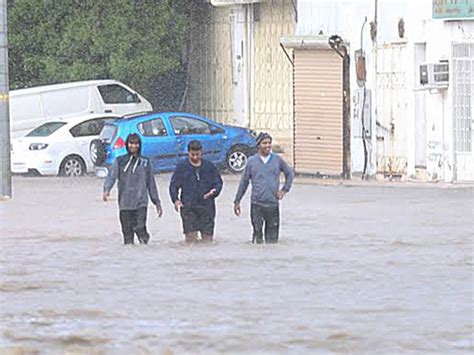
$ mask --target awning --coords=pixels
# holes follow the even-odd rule
[[[330,37],[329,36],[301,35],[294,35],[292,36],[285,36],[280,38],[280,44],[286,48],[299,49],[331,49],[328,42]],[[341,45],[348,46],[349,43],[344,41]]]
[[[217,7],[222,6],[226,6],[243,5],[248,4],[259,3],[263,1],[261,0],[210,0],[210,2],[212,5]]]

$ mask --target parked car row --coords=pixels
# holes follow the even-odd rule
[[[241,172],[245,167],[249,155],[253,154],[256,148],[256,133],[248,129],[220,124],[203,117],[187,113],[173,112],[146,113],[121,116],[110,114],[92,114],[64,119],[53,119],[38,126],[23,137],[14,139],[12,145],[12,173],[29,173],[34,172],[44,175],[80,176],[90,172],[95,172],[97,176],[105,176],[114,160],[119,156],[126,154],[125,140],[130,133],[138,133],[142,139],[142,153],[151,159],[154,173],[173,170],[179,160],[187,155],[187,144],[194,139],[202,141],[204,157],[218,165],[236,173]]]
[[[80,176],[94,171],[94,166],[89,155],[89,149],[91,141],[98,137],[105,123],[119,118],[119,116],[109,115],[98,115],[94,114],[65,119],[59,119],[51,120],[38,126],[23,137],[12,140],[11,163],[12,172],[20,174],[29,173],[35,173],[43,175]]]
[[[34,128],[43,123],[60,117],[64,118],[82,116],[93,113],[122,115],[136,112],[153,111],[152,106],[145,98],[123,83],[113,80],[93,80],[50,85],[10,91],[10,108],[11,130],[12,138],[17,138],[23,136]]]

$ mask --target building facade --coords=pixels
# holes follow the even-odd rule
[[[474,181],[473,110],[472,91],[474,87],[473,64],[473,48],[474,14],[471,1],[421,0],[417,1],[335,0],[298,0],[298,20],[296,34],[310,36],[338,34],[348,43],[351,59],[351,157],[353,174],[365,173],[371,176],[448,181]],[[367,72],[365,85],[358,85],[354,60],[356,50],[364,51]],[[448,69],[446,75],[436,75],[440,81],[423,83],[421,67],[433,70]],[[364,138],[360,130],[364,125],[366,130]]]
[[[222,122],[236,124],[273,133],[277,144],[294,164],[297,171],[328,175],[342,175],[349,170],[349,176],[359,175],[382,178],[418,179],[433,181],[474,181],[473,99],[474,79],[474,15],[469,1],[413,0],[210,0],[202,4],[199,22],[190,42],[189,78],[188,93],[184,107]],[[334,34],[342,39],[350,59],[347,70],[331,47],[325,43]],[[356,59],[359,55],[365,59],[365,81],[357,77]],[[349,115],[348,123],[343,120],[346,108]],[[345,160],[349,160],[349,169],[343,167]]]

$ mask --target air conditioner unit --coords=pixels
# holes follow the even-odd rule
[[[420,65],[420,84],[425,87],[442,88],[447,88],[449,84],[449,64],[446,60],[438,63],[429,63]]]

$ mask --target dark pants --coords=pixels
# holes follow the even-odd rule
[[[277,243],[279,238],[279,206],[266,207],[254,204],[251,204],[251,220],[253,228],[253,242],[259,243],[263,243],[263,228],[264,226],[265,243]]]
[[[201,234],[209,237],[214,235],[215,217],[216,213],[215,206],[211,205],[205,206],[195,206],[185,207],[181,208],[181,215],[183,227],[183,231],[185,234],[197,232],[201,232]]]
[[[146,206],[135,210],[120,210],[120,219],[124,240],[124,244],[134,244],[134,234],[136,234],[140,243],[147,244],[150,238],[146,228],[147,210]]]

